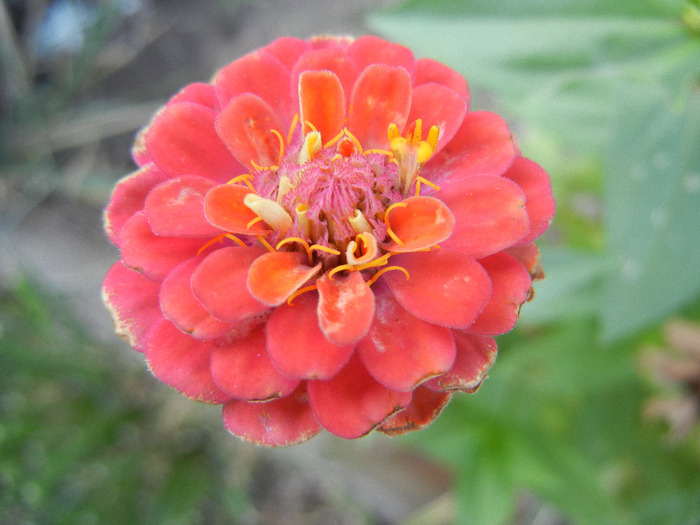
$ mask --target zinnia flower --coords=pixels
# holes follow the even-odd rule
[[[144,356],[153,375],[192,399],[223,405],[223,421],[230,433],[257,444],[275,446],[302,442],[324,429],[344,438],[358,438],[376,429],[391,435],[422,428],[431,423],[456,391],[475,392],[494,361],[497,349],[493,336],[513,329],[522,304],[531,297],[532,280],[541,276],[535,239],[548,228],[554,209],[549,178],[540,166],[521,156],[505,121],[491,112],[468,112],[469,93],[466,81],[453,70],[431,59],[415,59],[410,49],[368,35],[359,39],[322,37],[305,40],[283,38],[222,68],[210,83],[189,84],[163,107],[137,138],[132,155],[140,169],[117,183],[104,215],[107,235],[121,249],[121,259],[107,274],[102,293],[118,330]]]

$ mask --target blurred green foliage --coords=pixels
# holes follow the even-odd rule
[[[697,3],[680,0],[563,1],[410,0],[397,9],[375,14],[369,22],[377,32],[413,48],[418,54],[441,60],[463,73],[472,87],[474,109],[495,108],[512,122],[523,152],[549,170],[558,204],[557,218],[540,246],[547,280],[536,284],[536,300],[524,307],[520,329],[499,339],[500,355],[492,374],[477,395],[457,399],[429,430],[408,438],[451,464],[458,476],[459,517],[465,523],[506,524],[513,518],[517,490],[524,487],[533,491],[577,524],[642,524],[697,525],[700,521],[700,454],[697,429],[685,445],[671,450],[663,441],[663,428],[642,419],[643,404],[655,391],[639,369],[639,345],[659,340],[658,326],[672,315],[697,319],[700,284],[700,103],[700,36],[694,23],[700,14]]]

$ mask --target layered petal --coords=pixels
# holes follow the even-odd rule
[[[151,190],[146,199],[144,209],[151,229],[155,235],[177,237],[203,237],[216,235],[222,233],[221,229],[211,224],[206,218],[204,212],[204,200],[208,191],[217,184],[212,179],[196,176],[185,176],[165,181],[159,184]]]
[[[256,247],[225,247],[211,253],[201,261],[192,274],[191,284],[193,292],[207,310],[215,317],[229,323],[236,323],[245,319],[262,313],[268,310],[268,306],[255,299],[248,290],[247,283],[248,271],[253,261],[268,251]]]
[[[149,153],[153,160],[167,176],[172,177],[183,175],[197,175],[218,181],[224,182],[245,171],[231,154],[217,134],[214,125],[217,112],[200,104],[187,102],[170,105],[155,118],[145,137],[145,142]]]
[[[357,356],[354,356],[341,372],[331,379],[324,381],[311,381],[307,384],[310,404],[317,419],[327,430],[336,435],[348,439],[360,437],[367,434],[393,414],[407,406],[411,399],[411,392],[398,392],[387,388],[374,380]]]
[[[445,65],[432,59],[427,58],[423,58],[416,61],[415,66],[416,70],[414,87],[429,83],[435,83],[440,84],[450,89],[462,98],[468,106],[470,99],[467,81],[459,73]]]
[[[333,73],[339,80],[342,86],[346,99],[346,106],[349,107],[349,98],[353,87],[359,74],[359,70],[348,57],[344,49],[336,45],[332,45],[327,47],[312,49],[300,56],[293,68],[291,76],[292,80],[292,88],[294,99],[298,96],[299,79],[302,73],[310,71],[327,71]],[[324,137],[325,141],[333,137]]]
[[[274,366],[266,350],[265,333],[264,326],[260,325],[252,329],[244,338],[224,338],[215,343],[211,359],[211,371],[213,379],[220,388],[235,398],[250,401],[266,401],[287,396],[296,389],[300,381],[283,376]]]
[[[502,177],[474,175],[460,180],[451,180],[442,186],[439,196],[457,218],[451,237],[442,245],[468,254],[477,259],[490,255],[518,243],[529,232],[529,221],[525,206],[525,195],[519,186],[510,180]]]
[[[319,327],[317,312],[317,294],[305,293],[296,298],[291,306],[286,304],[278,307],[272,314],[267,324],[267,347],[271,358],[279,371],[287,377],[302,379],[327,379],[336,375],[348,361],[354,350],[354,345],[337,345],[327,339]]]
[[[521,305],[528,300],[532,286],[531,278],[526,268],[514,257],[504,252],[500,252],[478,261],[487,272],[492,285],[492,292],[491,297],[484,307],[476,321],[469,327],[469,332],[485,335],[496,335],[504,333],[512,329],[516,324],[519,314]]]
[[[277,306],[286,301],[289,296],[320,271],[321,263],[313,267],[309,266],[306,255],[296,252],[271,252],[257,258],[251,265],[247,279],[248,289],[253,296],[261,302],[269,306]]]
[[[346,112],[346,101],[344,91],[339,79],[335,74],[329,71],[306,71],[299,76],[299,94],[301,119],[305,136],[311,129],[308,123],[314,126],[316,130],[320,132],[323,140],[328,140],[336,136],[343,128]]]
[[[409,49],[401,45],[393,43],[372,35],[365,35],[365,36],[355,39],[347,49],[347,53],[350,58],[357,66],[360,71],[375,64],[384,64],[390,66],[399,67],[405,70],[412,79],[414,75],[415,65],[413,52]]]
[[[213,85],[205,83],[193,83],[186,86],[173,97],[169,100],[168,105],[184,102],[190,102],[199,104],[215,111],[219,111],[221,107],[215,87]]]
[[[455,358],[456,349],[451,330],[419,319],[404,309],[388,291],[376,295],[376,314],[368,333],[357,345],[357,354],[373,378],[388,388],[399,391],[410,391],[422,382],[449,370]]]
[[[437,83],[428,83],[413,88],[411,107],[408,119],[409,123],[421,118],[423,129],[426,133],[431,126],[437,126],[439,130],[437,146],[434,155],[450,142],[461,125],[467,111],[467,105],[459,95],[450,89]]]
[[[419,386],[414,390],[411,402],[406,409],[394,415],[379,427],[378,430],[390,436],[395,436],[422,429],[428,426],[434,421],[451,399],[453,393],[447,392],[436,392],[423,386]]]
[[[229,400],[231,396],[220,390],[213,379],[210,370],[210,362],[213,343],[198,341],[177,329],[170,321],[163,319],[154,325],[150,332],[146,342],[145,355],[148,366],[155,377],[192,399],[208,403],[219,404]]]
[[[319,325],[326,338],[333,343],[339,345],[353,345],[366,335],[375,313],[374,295],[362,277],[361,272],[352,272],[346,277],[335,277],[332,281],[326,274],[316,282],[319,298],[317,310]]]
[[[151,280],[162,281],[170,271],[183,261],[197,254],[204,243],[201,238],[163,237],[155,235],[151,230],[144,212],[139,212],[126,222],[121,230],[119,243],[122,251],[122,261],[126,266],[142,273]]]
[[[448,372],[425,383],[425,386],[436,391],[462,391],[471,394],[477,390],[487,375],[488,371],[495,361],[497,354],[497,346],[493,337],[476,335],[463,331],[453,330],[457,353],[452,367]]]
[[[374,64],[366,67],[357,80],[352,91],[349,108],[348,129],[354,134],[365,149],[379,148],[387,149],[388,145],[387,130],[390,124],[396,124],[400,131],[404,129],[410,110],[412,88],[410,76],[403,67],[393,67],[382,64]]]
[[[132,216],[144,208],[146,198],[151,189],[161,182],[167,180],[166,176],[152,163],[121,179],[114,188],[110,200],[105,209],[103,217],[105,230],[109,238],[114,244],[118,245],[121,228]]]
[[[164,315],[179,329],[197,340],[211,340],[223,335],[232,329],[232,325],[213,316],[203,305],[195,295],[191,287],[192,274],[202,260],[203,256],[195,256],[181,263],[170,272],[162,283],[159,296],[159,303]]]
[[[389,227],[393,233],[392,242],[384,246],[387,251],[396,252],[408,252],[425,249],[443,241],[449,237],[455,227],[455,217],[447,206],[439,200],[431,197],[419,196],[405,199],[391,209],[388,221]]]
[[[304,40],[292,37],[281,37],[271,43],[264,48],[264,52],[273,56],[290,71],[294,65],[299,59],[300,56],[310,48],[310,44]]]
[[[389,272],[383,275],[398,302],[409,312],[422,320],[442,326],[454,328],[466,328],[473,324],[492,296],[492,283],[483,266],[467,255],[447,249],[427,251],[396,255],[391,259],[391,263],[405,269],[410,275],[409,279],[399,272]]]
[[[316,435],[321,428],[310,407],[304,385],[300,385],[295,392],[285,397],[262,403],[253,403],[237,400],[226,403],[223,408],[223,421],[227,430],[235,436],[257,445],[270,447],[294,445],[303,442]]]
[[[204,213],[207,220],[213,225],[223,230],[236,234],[264,234],[271,230],[265,223],[259,221],[252,224],[250,223],[259,218],[244,202],[245,196],[253,193],[248,187],[234,184],[223,184],[214,187],[207,193],[204,203]]]
[[[135,349],[140,352],[144,351],[146,339],[150,328],[163,317],[158,300],[159,284],[148,279],[140,273],[125,267],[121,262],[117,262],[109,270],[103,282],[102,289],[102,295],[103,301],[111,315],[116,333],[123,338]]]

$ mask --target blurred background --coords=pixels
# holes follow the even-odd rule
[[[447,525],[700,524],[700,161],[700,3],[696,0],[329,0],[104,0],[3,0],[0,15],[0,524],[238,524]],[[306,37],[318,33],[377,34],[411,47],[417,56],[437,58],[466,75],[472,90],[472,109],[497,111],[510,123],[523,153],[549,170],[558,204],[556,220],[540,244],[547,280],[537,283],[535,300],[525,306],[517,330],[499,338],[499,358],[478,394],[458,396],[430,429],[392,440],[380,434],[349,442],[325,433],[293,449],[261,450],[230,437],[222,427],[219,408],[192,403],[146,374],[143,358],[116,338],[100,299],[101,279],[119,255],[102,234],[101,211],[116,180],[134,169],[128,153],[135,133],[166,99],[187,83],[209,79],[217,68],[282,35]]]

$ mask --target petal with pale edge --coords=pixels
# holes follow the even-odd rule
[[[398,392],[389,389],[374,380],[357,356],[354,356],[342,371],[328,381],[308,381],[308,391],[310,404],[317,419],[329,432],[347,439],[357,438],[367,434],[393,414],[407,406],[411,399],[411,392]]]
[[[104,224],[107,235],[114,244],[118,245],[120,231],[124,224],[135,214],[144,208],[146,197],[153,187],[167,179],[165,175],[152,163],[121,179],[115,187],[104,213]]]
[[[449,392],[435,392],[423,386],[419,386],[413,392],[413,396],[411,402],[406,409],[393,416],[379,427],[378,430],[390,436],[395,436],[422,429],[428,426],[434,421],[451,399],[453,393]]]
[[[553,197],[550,178],[544,169],[534,162],[523,157],[517,157],[504,176],[516,182],[524,190],[526,197],[525,208],[528,214],[530,223],[530,230],[527,236],[519,241],[521,243],[528,243],[534,240],[547,230],[554,215],[555,207],[555,202]]]
[[[402,67],[413,79],[415,67],[415,62],[413,53],[409,48],[380,38],[372,35],[366,35],[354,40],[347,50],[348,55],[358,67],[358,69],[362,70],[374,64],[384,64],[389,66]]]
[[[428,248],[447,239],[455,227],[455,217],[447,206],[437,198],[422,196],[407,198],[400,202],[405,206],[397,206],[391,209],[389,217],[389,224],[391,229],[401,242],[392,241],[384,247],[387,251],[398,252],[410,252]]]
[[[151,371],[159,380],[176,389],[191,399],[213,404],[220,404],[232,398],[220,389],[213,380],[210,370],[210,362],[213,343],[198,341],[178,330],[170,321],[164,319],[155,325],[149,334],[145,351],[146,361]]]
[[[295,298],[291,306],[284,304],[275,309],[267,323],[267,347],[271,358],[279,371],[287,377],[302,379],[327,379],[336,375],[348,361],[354,349],[353,345],[336,345],[326,338],[319,327],[317,312],[317,299],[315,293],[307,293]]]
[[[467,111],[467,107],[463,99],[449,88],[436,83],[429,83],[413,88],[411,108],[407,121],[409,124],[420,118],[422,122],[423,136],[426,137],[430,127],[437,126],[439,130],[437,147],[434,154],[438,153],[454,136],[461,125]]]
[[[474,335],[464,331],[454,330],[453,334],[457,349],[457,354],[453,366],[448,372],[425,383],[426,387],[436,391],[462,391],[471,394],[477,390],[487,375],[488,371],[495,361],[497,354],[497,345],[494,337]]]
[[[369,66],[361,73],[354,86],[350,99],[348,128],[359,141],[364,149],[380,148],[387,149],[388,145],[387,130],[390,124],[395,123],[399,130],[403,130],[407,120],[410,109],[412,88],[410,76],[403,67],[393,67],[381,64],[375,64]]]
[[[419,319],[402,307],[388,290],[381,290],[375,294],[376,302],[376,313],[368,334],[357,344],[357,353],[372,377],[388,388],[399,391],[410,391],[423,381],[449,370],[455,358],[456,349],[451,330]]]
[[[212,236],[222,233],[220,229],[211,224],[206,218],[204,212],[204,200],[208,191],[215,186],[216,182],[206,178],[197,176],[183,176],[160,183],[148,195],[145,202],[145,212],[152,231],[157,235],[179,237],[201,237]]]
[[[234,323],[266,311],[268,307],[253,297],[247,289],[247,277],[250,266],[255,259],[268,252],[256,247],[225,247],[212,252],[194,270],[191,283],[193,292],[211,314],[223,321]]]
[[[202,260],[203,256],[196,256],[183,262],[173,269],[163,281],[160,291],[159,300],[161,308],[165,316],[182,331],[199,340],[209,340],[222,336],[232,328],[231,324],[218,319],[210,314],[195,295],[191,287],[192,274]]]
[[[475,322],[469,328],[469,332],[485,335],[496,335],[504,333],[512,329],[516,324],[519,314],[521,305],[528,300],[532,284],[530,276],[526,268],[514,257],[502,251],[478,261],[483,266],[492,282],[493,292],[490,299]]]
[[[214,187],[207,193],[204,203],[204,212],[207,219],[210,223],[226,231],[236,234],[263,234],[270,231],[264,222],[259,221],[249,226],[250,222],[258,218],[259,216],[243,203],[246,195],[253,193],[248,187],[234,184],[223,184]]]
[[[145,137],[147,149],[155,163],[170,177],[182,175],[197,175],[224,182],[245,171],[230,153],[217,134],[214,125],[216,115],[215,111],[196,103],[184,102],[167,106],[163,111],[156,116]]]
[[[123,338],[137,351],[143,352],[146,339],[149,329],[159,320],[163,318],[158,301],[159,283],[150,280],[141,274],[124,266],[121,262],[117,262],[109,270],[103,282],[102,289],[102,295],[103,301],[111,315],[117,335]]]
[[[326,141],[336,136],[343,128],[346,112],[346,101],[344,91],[339,79],[335,74],[329,71],[306,71],[299,76],[299,96],[304,135],[311,131],[310,124],[321,134],[322,140]]]
[[[314,416],[308,401],[308,397],[303,383],[296,391],[286,397],[265,402],[258,402],[254,403],[238,400],[230,401],[223,406],[223,421],[226,428],[230,433],[244,440],[260,446],[274,447],[279,446],[287,446],[301,443],[315,436],[321,430],[321,426]]]
[[[254,163],[260,166],[266,167],[278,164],[281,146],[278,136],[273,134],[272,129],[284,135],[284,129],[277,115],[270,105],[258,96],[251,93],[247,93],[234,98],[223,110],[216,119],[216,132],[231,152],[241,163],[250,168],[254,167]]]
[[[395,297],[404,308],[417,317],[431,323],[452,328],[467,328],[473,323],[491,297],[492,287],[488,274],[480,264],[467,255],[444,248],[435,250],[395,255],[391,260],[391,264],[403,267],[410,275],[409,280],[399,271],[385,273],[384,278],[389,285]]]
[[[335,276],[331,281],[325,273],[316,283],[319,295],[318,309],[317,309],[319,325],[328,340],[339,345],[348,345],[356,343],[367,334],[375,312],[374,294],[364,280],[360,271],[353,271],[346,277]]]
[[[460,180],[451,179],[443,185],[439,195],[443,202],[450,208],[456,219],[456,223],[451,236],[444,242],[443,247],[448,247],[467,254],[477,259],[490,255],[518,243],[528,233],[529,227],[528,215],[525,209],[525,194],[517,184],[506,178],[494,176],[480,176],[476,175]]]
[[[222,107],[226,107],[232,99],[246,93],[254,93],[263,100],[278,114],[285,115],[290,114],[290,74],[288,69],[271,54],[259,51],[244,56],[225,67],[218,72],[214,81]]]
[[[424,177],[438,183],[446,179],[461,178],[477,175],[502,175],[512,164],[518,152],[515,141],[504,119],[494,113],[481,111],[479,112],[468,112],[465,116],[460,127],[449,143],[436,155],[427,162],[420,174]]]
[[[286,301],[289,296],[320,271],[321,267],[320,263],[314,267],[308,266],[308,259],[306,255],[296,252],[270,252],[257,258],[251,265],[247,280],[247,285],[250,292],[256,299],[269,306],[277,306]]]
[[[221,389],[238,399],[253,401],[266,401],[287,396],[299,385],[300,381],[285,377],[275,368],[267,353],[264,326],[258,325],[243,338],[234,339],[223,338],[215,342],[211,360],[211,371],[214,380]]]
[[[467,81],[458,72],[439,62],[428,58],[423,58],[416,61],[416,73],[415,86],[433,82],[443,85],[459,95],[465,102],[468,106],[470,99],[470,95]]]
[[[120,233],[120,243],[123,263],[128,267],[141,272],[150,279],[161,282],[173,268],[183,261],[197,254],[203,243],[201,238],[164,237],[155,235],[151,230],[144,212],[139,212],[126,222]]]

